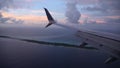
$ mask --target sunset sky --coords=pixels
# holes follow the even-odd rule
[[[45,8],[49,9],[49,10],[56,20],[57,19],[58,21],[65,22],[69,19],[67,18],[69,18],[75,15],[77,19],[78,18],[79,18],[78,22],[81,23],[86,23],[85,21],[87,21],[87,23],[118,23],[120,22],[120,8],[119,3],[120,5],[120,0],[0,0],[0,23],[12,23],[16,22],[20,21],[24,21],[24,22],[29,24],[30,23],[36,23],[47,22],[47,19],[43,8],[45,7]],[[80,12],[77,14],[76,10]],[[77,17],[78,14],[80,14],[81,15]]]

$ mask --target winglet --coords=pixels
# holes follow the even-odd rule
[[[44,9],[46,13],[47,17],[47,18],[49,22],[46,26],[46,28],[51,25],[57,22],[55,22],[55,21],[49,12],[45,7]]]

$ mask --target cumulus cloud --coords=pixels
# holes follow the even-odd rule
[[[79,19],[81,16],[81,15],[76,6],[77,6],[77,2],[75,1],[67,1],[66,5],[67,9],[66,14],[65,14],[67,18],[67,21],[71,23],[78,23]]]
[[[78,5],[79,6],[84,5],[84,6],[88,5],[89,7],[85,8],[87,10],[96,11],[94,10],[105,11],[103,8],[99,7],[100,8],[96,7],[90,7],[89,5],[96,5],[98,2],[98,0],[64,0],[66,1],[66,5],[67,9],[65,16],[66,15],[68,22],[77,23],[79,22],[77,21],[79,21],[81,17],[81,13],[78,11],[77,6]]]
[[[110,23],[119,23],[120,22],[120,18],[104,18],[107,16],[116,16],[114,15],[118,16],[116,15],[120,16],[120,5],[119,7],[120,3],[120,0],[90,0],[86,1],[86,2],[85,4],[85,0],[76,0],[78,4],[78,5],[82,6],[80,5],[87,5],[85,6],[81,9],[87,10],[85,11],[90,12],[92,17],[96,19],[96,18],[100,18],[104,19],[104,21],[100,21],[99,19],[99,21],[95,20],[97,24],[98,23],[100,22],[104,23],[104,22],[108,23],[112,22]],[[90,20],[89,22],[91,22]],[[81,4],[82,3],[84,4]]]

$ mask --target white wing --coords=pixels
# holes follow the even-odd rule
[[[44,8],[48,19],[49,23],[47,26],[47,27],[53,24],[66,28],[71,29],[77,30],[76,36],[81,37],[79,38],[83,38],[83,43],[79,45],[81,46],[79,47],[86,47],[86,45],[90,44],[95,45],[93,47],[97,48],[102,51],[107,53],[110,54],[110,58],[105,61],[105,63],[109,63],[115,61],[116,59],[120,59],[120,36],[115,35],[113,34],[107,33],[103,33],[95,31],[90,31],[82,29],[80,29],[66,25],[64,25],[57,23],[56,22],[52,17],[48,10],[45,8]]]

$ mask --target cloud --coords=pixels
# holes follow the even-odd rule
[[[5,23],[11,18],[4,18],[2,14],[0,12],[0,23]]]
[[[41,16],[39,15],[43,16],[44,15],[45,16],[46,15],[44,10],[42,9],[28,9],[23,8],[19,9],[14,9],[16,10],[12,9],[8,11],[12,11],[10,13],[18,15],[34,15]],[[52,15],[56,15],[57,17],[57,15],[62,16],[63,14],[64,13],[52,12],[54,11],[50,12]]]
[[[9,8],[9,7],[13,6],[13,0],[0,0],[0,10],[5,8]]]
[[[107,19],[106,21],[110,23],[120,23],[120,19]]]
[[[101,23],[103,24],[106,23],[120,23],[120,16],[101,16],[103,17],[94,18],[94,17],[92,18],[88,18],[87,23],[99,23],[97,24]]]
[[[18,17],[17,15],[16,18],[19,19],[30,22],[47,22],[47,20],[46,16],[42,16],[30,15],[23,15]]]
[[[100,4],[100,6],[102,6],[104,8],[112,10],[120,10],[120,5],[119,7],[120,1],[120,0],[99,0]]]
[[[87,5],[94,4],[99,1],[97,0],[67,0],[65,1],[71,3],[75,2],[80,5]]]
[[[6,17],[3,15],[3,11],[7,10],[9,8],[13,8],[14,4],[14,0],[0,0],[0,23],[10,23],[8,22],[17,23],[22,23],[24,21],[20,20],[14,19],[10,17]]]
[[[94,23],[101,24],[103,24],[107,22],[103,19],[96,19]]]
[[[89,6],[85,8],[82,9],[84,10],[93,11],[106,12],[106,9],[102,8],[103,7],[93,6]]]
[[[81,15],[76,6],[77,6],[77,5],[76,1],[74,1],[70,2],[72,1],[68,1],[66,5],[67,9],[66,14],[65,14],[67,18],[67,21],[71,23],[78,23],[79,19],[81,16]]]
[[[24,21],[20,19],[18,19],[15,17],[13,16],[15,15],[9,14],[6,13],[6,14],[2,12],[1,14],[0,12],[0,23],[5,23],[3,24],[8,23],[13,23],[18,24],[22,24]]]
[[[120,23],[120,16],[107,16],[103,17],[106,19],[106,22],[113,23]]]
[[[118,16],[105,16],[105,18],[114,19],[120,19],[120,16],[116,15]]]
[[[89,3],[86,3],[82,0],[76,0],[79,1],[78,3],[78,5],[82,6],[80,5],[83,5],[79,3],[80,1],[82,3],[87,6],[81,7],[83,10],[84,11],[85,9],[85,12],[88,12],[86,13],[91,15],[87,17],[89,17],[89,18],[88,22],[92,22],[96,23],[94,22],[99,23],[119,23],[120,21],[120,5],[119,7],[120,3],[120,0],[94,0],[93,2],[93,0]]]
[[[119,12],[120,10],[120,5],[119,7],[120,1],[120,0],[96,0],[95,4],[94,4],[91,6],[84,7],[84,9],[90,11],[95,11],[106,12],[109,13],[107,12],[112,13]]]
[[[0,23],[4,23],[8,21],[10,18],[7,18],[3,17],[2,12],[1,14],[1,10],[6,9],[4,8],[8,8],[12,5],[13,1],[11,0],[12,1],[8,0],[0,0]]]
[[[6,12],[3,12],[3,17],[16,19],[17,20],[22,20],[26,22],[47,22],[47,20],[46,16],[41,16],[32,14],[28,15],[17,15]]]
[[[38,3],[39,3],[43,0],[13,0],[14,6],[14,8],[17,8],[15,9],[20,8],[29,8],[27,9],[31,8],[36,5],[35,2]]]

